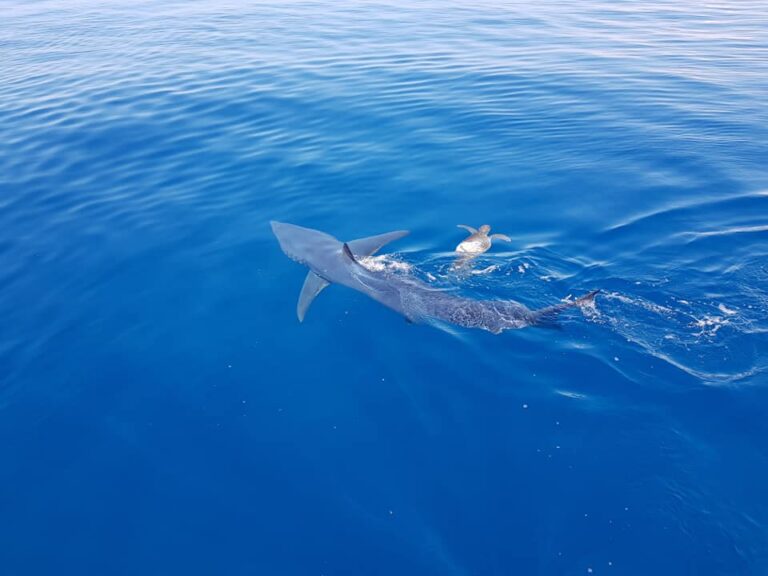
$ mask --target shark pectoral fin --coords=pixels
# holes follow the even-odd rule
[[[364,257],[372,255],[385,245],[409,234],[409,231],[401,230],[364,238],[351,241],[347,243],[352,253],[358,257]]]
[[[297,315],[300,322],[303,322],[306,313],[312,302],[321,291],[329,285],[327,281],[310,271],[307,275],[301,291],[297,305]]]

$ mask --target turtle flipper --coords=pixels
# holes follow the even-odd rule
[[[499,240],[507,242],[511,242],[512,241],[510,237],[506,235],[502,234],[493,234],[489,237],[493,240]]]
[[[478,232],[477,229],[467,225],[459,224],[457,227],[466,229],[468,231],[472,234],[476,234]]]

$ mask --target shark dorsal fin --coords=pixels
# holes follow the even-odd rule
[[[373,255],[381,248],[387,244],[405,236],[409,234],[409,231],[401,230],[355,240],[348,243],[352,253],[358,257],[364,257]]]
[[[352,262],[358,265],[360,265],[356,258],[352,252],[348,243],[344,242],[343,245],[342,251],[346,258]]]

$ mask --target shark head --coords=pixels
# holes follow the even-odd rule
[[[311,268],[321,267],[322,262],[332,256],[341,255],[342,243],[330,235],[320,231],[282,222],[271,221],[271,226],[283,252],[293,260]]]
[[[364,270],[355,258],[369,256],[386,244],[406,235],[408,231],[398,231],[355,240],[345,244],[328,234],[315,230],[287,223],[272,221],[271,226],[283,252],[291,259],[310,268],[297,304],[297,314],[301,322],[309,306],[317,295],[331,283],[338,283],[350,286],[357,286],[360,272]]]

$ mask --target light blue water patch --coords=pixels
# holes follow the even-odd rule
[[[2,574],[436,574],[762,575],[768,571],[768,352],[768,9],[763,2],[432,2],[20,2],[3,4],[0,31],[0,545]],[[442,324],[414,325],[359,293],[334,285],[323,291],[300,324],[295,308],[306,270],[283,255],[267,223],[273,219],[319,229],[345,241],[403,228],[413,231],[372,263],[465,297],[515,300],[536,309],[601,289],[596,306],[562,314],[558,328],[513,330],[499,336]],[[486,224],[511,237],[457,271],[453,249],[467,234],[455,226]]]

